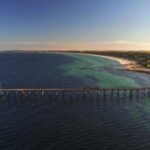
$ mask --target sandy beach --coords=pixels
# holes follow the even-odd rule
[[[145,68],[141,65],[139,65],[136,61],[132,61],[127,59],[117,57],[107,56],[101,56],[103,57],[117,61],[127,69],[127,70],[132,71],[144,73],[150,74],[150,69]]]

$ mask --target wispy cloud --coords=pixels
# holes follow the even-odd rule
[[[119,44],[123,44],[136,45],[141,45],[145,46],[148,45],[149,47],[150,43],[143,42],[139,42],[127,41],[122,40],[120,41],[115,42]]]
[[[150,43],[138,42],[122,40],[118,41],[112,42],[67,42],[58,42],[40,41],[42,42],[34,41],[18,41],[4,42],[0,42],[0,50],[150,50]]]

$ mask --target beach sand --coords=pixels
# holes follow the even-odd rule
[[[129,71],[139,72],[144,73],[150,74],[150,69],[146,68],[141,65],[139,65],[136,61],[132,61],[127,59],[117,57],[109,56],[101,56],[103,57],[117,61],[122,65]]]

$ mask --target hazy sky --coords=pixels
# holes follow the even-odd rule
[[[137,49],[150,50],[150,0],[0,0],[0,50],[9,49],[18,49],[31,50],[35,49],[40,50],[46,50],[81,49],[81,50],[85,49],[89,50],[94,49],[125,49],[127,50],[132,49],[136,50]]]

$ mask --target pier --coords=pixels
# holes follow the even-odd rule
[[[52,99],[56,98],[63,99],[88,99],[86,98],[94,99],[92,98],[99,99],[122,99],[127,99],[129,100],[141,98],[150,98],[150,88],[71,88],[67,89],[0,89],[0,99],[17,98],[40,98],[45,98]]]

